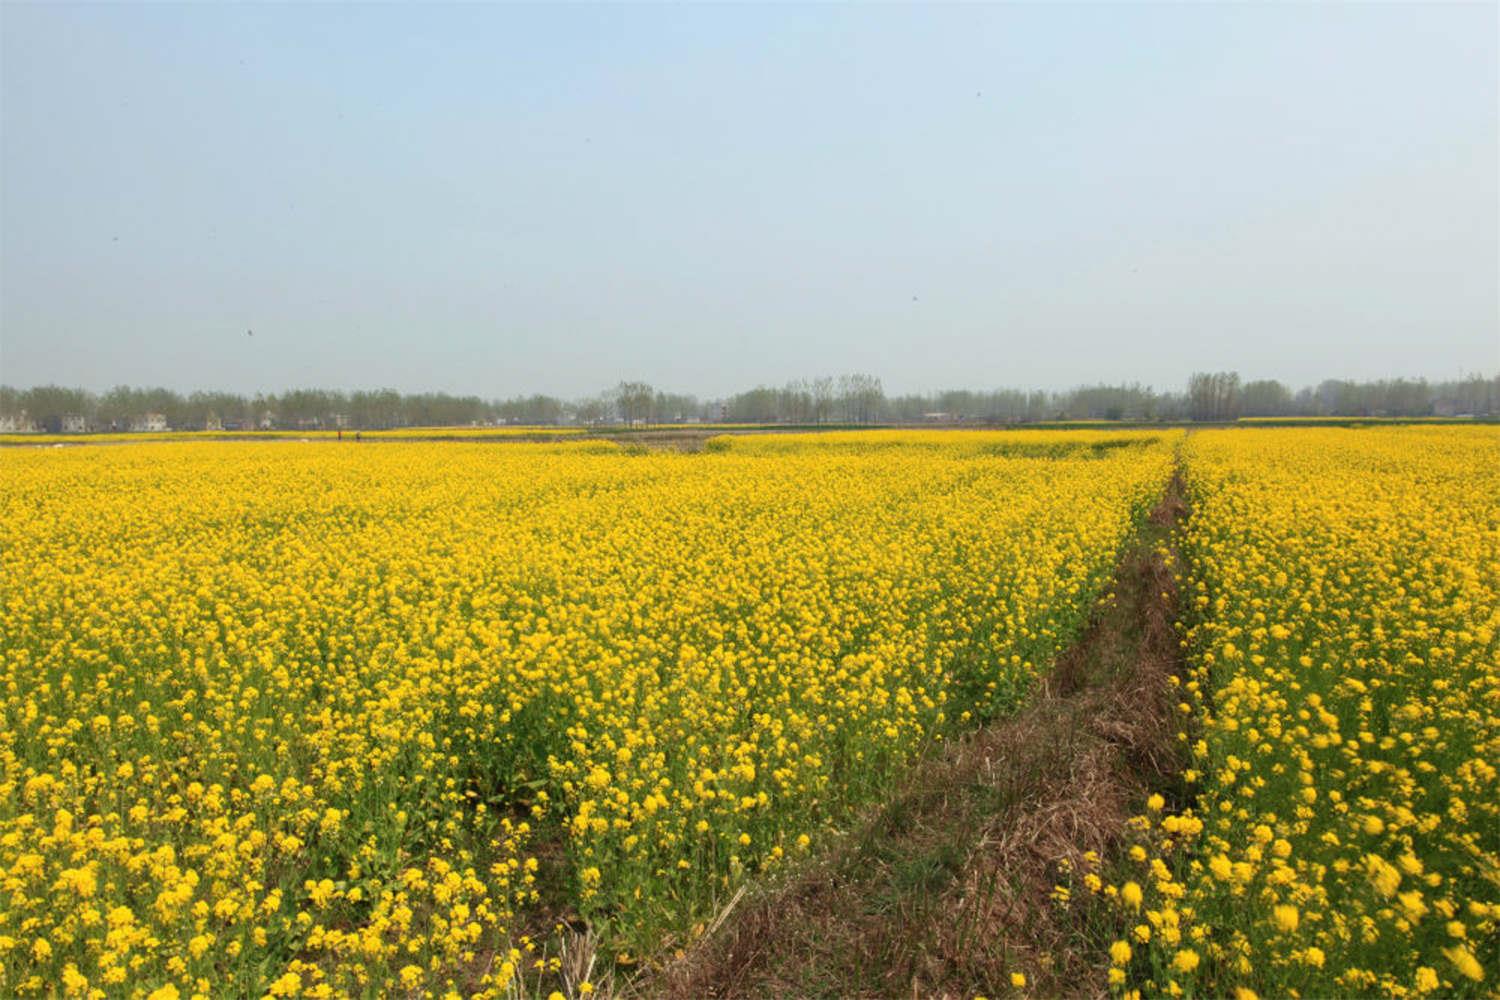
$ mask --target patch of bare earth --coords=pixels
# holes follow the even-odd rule
[[[1025,973],[1028,992],[1044,996],[1105,996],[1108,957],[1080,910],[1059,905],[1052,897],[1061,858],[1077,863],[1088,850],[1109,858],[1126,820],[1150,790],[1171,787],[1180,766],[1169,676],[1183,669],[1173,620],[1177,589],[1164,553],[1173,528],[1187,513],[1180,479],[1174,477],[1136,542],[1121,557],[1111,599],[1101,602],[1080,640],[1063,655],[1028,707],[963,739],[918,769],[905,789],[822,860],[783,884],[746,893],[714,929],[681,957],[621,990],[638,995],[680,997],[962,997],[1012,994],[1011,973]]]

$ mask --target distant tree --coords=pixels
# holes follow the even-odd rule
[[[1376,414],[1384,416],[1426,416],[1432,413],[1432,392],[1425,380],[1399,378],[1391,380],[1381,380],[1373,385],[1373,407]]]
[[[494,403],[490,408],[496,417],[508,423],[535,425],[545,425],[561,423],[567,415],[568,407],[558,398],[538,394],[530,396],[520,397]]]
[[[335,415],[348,412],[349,402],[342,392],[312,388],[291,390],[272,398],[271,406],[277,426],[287,429],[313,429],[333,426]]]
[[[1152,389],[1135,384],[1081,386],[1059,398],[1057,408],[1072,419],[1135,420],[1149,419],[1156,411],[1158,400]]]
[[[1061,392],[1007,388],[980,391],[956,389],[886,398],[879,378],[860,374],[791,380],[776,388],[762,385],[708,404],[689,394],[660,392],[643,382],[623,382],[602,396],[570,403],[542,394],[500,400],[436,393],[403,394],[391,389],[342,391],[308,388],[252,397],[222,392],[195,392],[185,397],[168,389],[116,386],[98,397],[83,389],[48,385],[23,389],[0,385],[0,413],[26,416],[44,427],[60,427],[63,417],[79,415],[94,427],[124,426],[147,413],[162,413],[173,428],[198,428],[213,420],[254,427],[268,414],[280,428],[327,427],[340,419],[357,428],[456,425],[503,420],[510,423],[553,424],[572,418],[593,425],[617,416],[631,423],[654,420],[676,421],[700,417],[751,422],[913,422],[937,412],[958,420],[994,424],[1018,424],[1062,417],[1129,420],[1231,420],[1240,415],[1373,416],[1500,415],[1500,376],[1475,375],[1439,383],[1403,378],[1359,382],[1334,378],[1293,393],[1275,379],[1241,383],[1236,372],[1194,373],[1183,393],[1160,393],[1138,384],[1088,385]]]
[[[837,381],[837,392],[843,421],[847,423],[870,423],[879,419],[884,400],[882,384],[879,378],[865,374],[852,373],[840,376]]]
[[[730,422],[741,423],[768,423],[777,422],[781,419],[778,390],[764,386],[760,386],[729,397],[725,403],[726,417]]]
[[[1222,421],[1235,419],[1238,414],[1240,378],[1238,374],[1233,372],[1195,373],[1189,378],[1188,391],[1190,417],[1195,421]]]
[[[579,422],[591,426],[600,424],[608,420],[613,408],[613,403],[605,396],[584,398],[574,404],[574,413]]]
[[[652,411],[656,420],[668,423],[679,423],[698,415],[701,408],[698,399],[691,395],[657,391],[652,402]]]
[[[253,409],[249,400],[238,394],[219,392],[195,392],[184,402],[181,421],[173,423],[173,427],[200,428],[207,426],[212,421],[239,426],[252,419]]]
[[[129,386],[117,385],[104,393],[96,402],[95,415],[100,425],[108,429],[121,429],[131,416],[137,412],[136,391]]]
[[[1246,383],[1242,389],[1240,411],[1244,416],[1282,416],[1292,412],[1293,401],[1291,392],[1281,383],[1275,380],[1254,380]]]
[[[614,402],[622,421],[628,425],[649,423],[652,416],[652,409],[655,399],[655,390],[648,383],[636,381],[622,381],[613,390]]]
[[[1315,391],[1319,414],[1343,416],[1369,416],[1368,400],[1355,382],[1349,380],[1329,379],[1319,384]]]
[[[1470,415],[1485,416],[1500,415],[1500,375],[1487,379],[1482,376],[1474,375],[1450,382],[1441,383],[1432,387],[1434,410],[1441,408],[1443,415]]]
[[[931,397],[921,394],[908,394],[903,396],[887,398],[884,409],[885,415],[889,420],[899,423],[915,422],[922,419],[923,415],[932,411],[934,403]]]
[[[812,380],[810,387],[812,414],[814,421],[819,424],[827,422],[832,416],[836,396],[835,379],[831,376],[822,376]]]
[[[17,399],[19,408],[27,412],[31,419],[48,430],[58,430],[61,426],[63,417],[73,415],[82,416],[92,423],[96,421],[96,400],[90,393],[80,388],[66,388],[55,385],[34,387],[19,393]]]
[[[491,407],[477,396],[454,396],[442,393],[429,393],[405,397],[403,407],[408,425],[433,427],[444,426],[464,426],[487,422],[491,415]]]

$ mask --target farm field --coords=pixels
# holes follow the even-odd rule
[[[1500,1000],[1500,273],[1497,0],[1490,3],[394,3],[358,13],[338,3],[0,3],[0,1000]]]
[[[815,849],[937,742],[1015,709],[1100,599],[1120,548],[1168,480],[1181,432],[889,432],[728,439],[702,454],[629,454],[607,443],[342,445],[281,442],[180,442],[4,453],[0,520],[0,994],[117,996],[525,994],[562,985],[579,997],[592,985],[535,946],[561,921],[586,921],[602,934],[601,959],[627,966],[645,951],[687,944],[741,884]],[[1477,672],[1488,632],[1454,651],[1452,669]],[[1470,740],[1495,739],[1477,690],[1451,709],[1485,712]],[[1494,522],[1462,538],[1494,548]],[[1494,599],[1492,560],[1473,600]],[[1469,830],[1493,815],[1472,796]]]
[[[126,432],[70,433],[20,433],[0,434],[0,446],[25,446],[99,444],[134,444],[160,442],[198,442],[223,440],[288,441],[318,441],[339,440],[341,435],[353,439],[356,430],[262,430]],[[584,427],[512,426],[449,427],[410,427],[385,430],[362,430],[357,433],[371,440],[419,440],[539,438],[563,438],[586,433]]]
[[[1403,428],[1207,431],[1188,437],[1184,459],[1192,514],[1182,539],[1184,624],[1190,664],[1181,705],[1191,746],[1189,808],[1177,812],[1159,798],[1133,822],[1131,867],[1107,891],[1124,916],[1123,935],[1111,951],[1116,990],[1208,996],[1494,996],[1500,965],[1500,435],[1495,428]]]

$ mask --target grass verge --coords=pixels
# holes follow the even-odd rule
[[[1172,530],[1187,514],[1181,480],[1175,476],[1132,545],[1122,555],[1114,584],[1079,641],[1065,652],[1028,707],[967,737],[919,769],[901,792],[826,855],[783,883],[742,894],[692,948],[621,989],[626,994],[679,997],[930,997],[1107,995],[1108,944],[1114,928],[1102,926],[1098,908],[1071,904],[1056,886],[1110,855],[1130,814],[1149,791],[1173,791],[1181,765],[1170,678],[1183,670],[1179,640],[1174,628],[1177,591],[1172,571]]]

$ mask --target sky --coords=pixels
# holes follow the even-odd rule
[[[824,373],[871,372],[892,392],[1131,381],[1177,389],[1194,370],[1232,370],[1302,386],[1328,379],[1500,372],[1500,5],[511,6],[6,4],[0,5],[0,382],[105,388],[118,384],[272,392],[296,386],[579,396],[630,378],[707,396]]]

